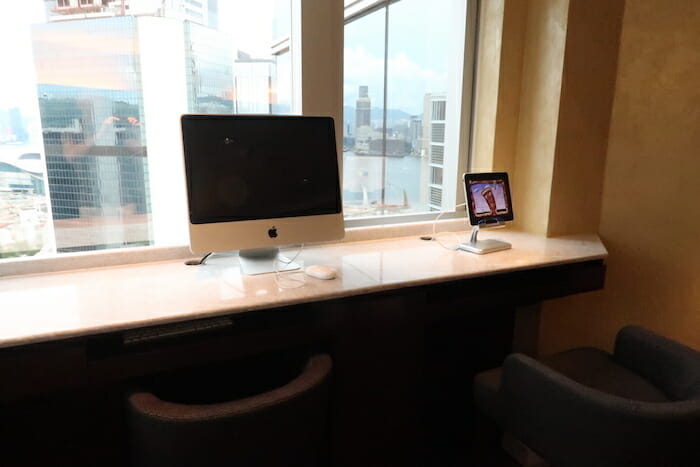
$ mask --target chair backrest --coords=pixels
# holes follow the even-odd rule
[[[251,397],[213,404],[185,404],[163,401],[151,392],[132,393],[128,399],[135,466],[190,466],[194,467],[221,466],[314,466],[326,464],[328,452],[328,395],[331,360],[327,354],[313,356],[300,375],[283,386]]]
[[[616,338],[614,356],[616,361],[643,377],[665,392],[668,397],[677,401],[682,401],[700,398],[700,352],[675,341],[638,326],[626,326],[619,331]]]
[[[700,466],[700,400],[689,400],[674,402],[652,402],[633,400],[605,393],[572,380],[536,360],[522,354],[512,354],[504,361],[502,394],[505,406],[505,429],[553,465],[565,467],[606,467],[629,466],[641,467],[670,466]]]

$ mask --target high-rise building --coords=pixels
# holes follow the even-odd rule
[[[423,137],[423,120],[421,116],[411,116],[409,127],[409,139],[411,146],[411,150],[413,154],[422,156],[425,153],[422,151]]]
[[[371,99],[368,94],[368,86],[362,84],[359,88],[358,98],[356,101],[356,120],[355,124],[357,129],[363,126],[371,127]]]
[[[127,16],[41,24],[32,27],[42,129],[47,168],[47,176],[58,252],[107,248],[115,246],[144,245],[152,243],[146,141],[143,130],[145,122],[142,78],[137,40],[138,19]],[[116,218],[129,225],[128,229],[115,228]]]
[[[235,112],[234,89],[234,63],[235,53],[232,39],[226,34],[220,31],[187,21],[185,21],[185,57],[188,99],[188,111],[198,113],[231,113]]]
[[[119,16],[156,16],[189,21],[214,28],[218,28],[218,0],[68,0],[45,0],[48,20],[52,22]]]
[[[4,223],[10,223],[0,240],[0,256],[75,251],[155,244],[164,246],[181,244],[187,235],[185,187],[182,180],[181,141],[173,136],[179,133],[179,115],[186,113],[267,113],[291,108],[291,71],[279,78],[277,60],[253,58],[237,50],[232,35],[218,29],[218,0],[43,0],[45,14],[31,22],[31,53],[37,81],[25,87],[37,91],[35,104],[26,103],[20,108],[0,108],[0,143],[12,143],[11,150],[0,152],[0,209]],[[278,98],[278,78],[289,82],[281,107]],[[26,212],[29,206],[41,215],[31,219]],[[25,243],[24,239],[35,236],[36,242]]]
[[[151,16],[130,16],[126,15],[51,22],[32,27],[42,129],[47,167],[47,176],[58,252],[153,244],[162,232],[171,238],[170,229],[156,227],[169,223],[156,221],[153,212],[170,213],[173,209],[158,209],[159,204],[172,204],[166,195],[172,188],[173,154],[179,153],[181,143],[171,136],[177,129],[176,117],[166,124],[162,115],[178,115],[189,112],[234,113],[237,109],[236,97],[235,82],[241,73],[252,83],[248,63],[237,64],[232,40],[224,33],[199,24]],[[264,89],[262,112],[270,110],[269,94],[271,61],[254,64],[265,69],[255,74],[261,83],[257,88]],[[164,41],[182,45],[164,54],[161,45]],[[248,97],[246,111],[252,111],[253,99]],[[179,218],[175,212],[170,224]]]
[[[424,98],[423,127],[423,151],[428,155],[430,176],[429,174],[428,204],[431,210],[439,211],[442,210],[443,191],[443,177],[445,149],[445,127],[447,96],[446,93],[427,93]]]
[[[368,86],[362,84],[359,88],[358,100],[356,100],[355,127],[355,151],[357,154],[370,153],[370,146],[373,136],[373,132],[371,126],[371,99],[368,94]]]

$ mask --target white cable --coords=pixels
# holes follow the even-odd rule
[[[457,241],[456,245],[447,245],[443,243],[438,235],[439,234],[436,230],[438,221],[443,214],[451,211],[441,211],[435,219],[433,223],[433,229],[432,238],[441,246],[446,249],[451,250],[457,250],[459,246],[463,242],[455,232],[452,233]],[[466,203],[462,203],[455,206],[455,210],[463,206],[466,206]]]
[[[289,289],[303,287],[306,283],[306,277],[303,270],[299,270],[279,271],[279,262],[289,265],[294,263],[304,249],[304,244],[301,244],[294,257],[286,261],[277,256],[274,262],[275,268],[275,281],[278,287],[282,289]],[[284,281],[280,280],[284,277]]]

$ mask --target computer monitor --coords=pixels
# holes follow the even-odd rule
[[[331,117],[252,115],[205,115],[185,114],[181,118],[189,213],[190,250],[197,254],[239,250],[243,272],[250,274],[275,271],[277,267],[274,263],[279,246],[341,239],[344,235],[344,228],[334,123]]]
[[[470,241],[460,245],[460,249],[479,254],[487,253],[512,248],[509,243],[494,239],[478,240],[477,236],[479,228],[486,228],[505,225],[503,223],[514,220],[508,177],[506,172],[491,172],[489,173],[464,173],[463,178],[466,204],[470,223],[474,227]]]

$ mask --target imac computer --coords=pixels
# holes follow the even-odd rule
[[[296,265],[277,260],[278,246],[302,243],[337,240],[344,236],[344,229],[334,122],[330,117],[255,115],[210,115],[186,114],[181,117],[189,216],[190,249],[197,254],[238,250],[242,271],[246,274],[256,274],[281,270],[299,269]]]
[[[484,228],[503,227],[507,221],[513,221],[513,212],[507,172],[493,172],[491,173],[467,173],[463,175],[466,203],[470,223],[473,227],[470,241],[460,245],[460,249],[478,254],[484,254],[511,248],[509,243],[494,239],[478,240],[478,231]]]

